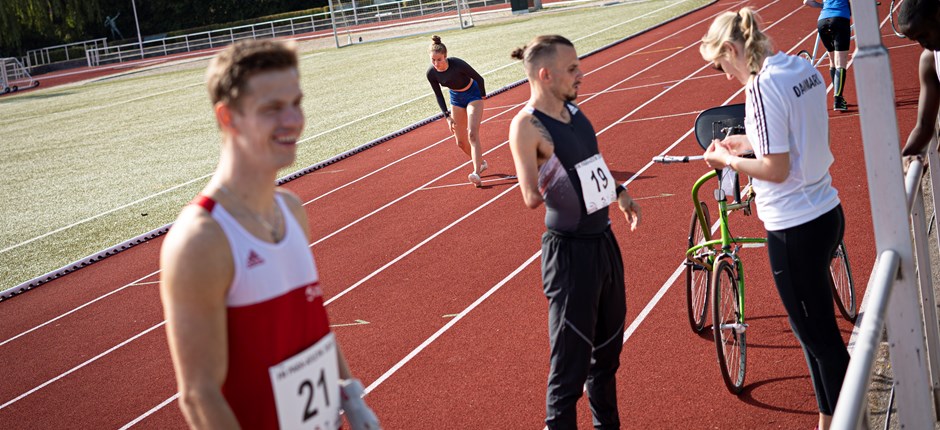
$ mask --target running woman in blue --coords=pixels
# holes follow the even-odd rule
[[[595,130],[586,116],[574,103],[582,76],[574,45],[561,35],[538,36],[525,47],[512,52],[512,57],[522,60],[531,88],[528,104],[514,118],[510,127],[510,145],[525,205],[534,209],[545,203],[547,231],[542,236],[542,269],[543,287],[549,306],[550,371],[547,386],[545,423],[549,429],[577,429],[576,404],[586,386],[595,429],[620,429],[616,390],[616,377],[623,340],[626,307],[623,262],[619,246],[610,226],[609,205],[617,205],[634,231],[639,223],[640,209],[623,186],[616,183],[599,151]]]
[[[439,36],[433,36],[429,51],[432,66],[427,70],[427,78],[433,90],[440,108],[448,123],[449,128],[456,138],[457,144],[472,160],[474,171],[468,175],[468,180],[477,187],[482,185],[481,173],[488,168],[486,161],[482,159],[482,149],[479,137],[479,131],[484,109],[483,101],[486,96],[483,77],[466,62],[456,57],[448,57],[446,47]],[[442,85],[450,89],[450,100],[454,113],[449,112],[441,90]]]
[[[829,72],[833,83],[834,93],[834,110],[847,111],[847,104],[843,96],[844,87],[847,78],[846,69],[848,61],[848,54],[851,37],[851,10],[849,0],[824,0],[820,2],[813,0],[803,0],[803,4],[808,6],[822,9],[818,18],[817,27],[820,38],[829,55],[830,61]]]

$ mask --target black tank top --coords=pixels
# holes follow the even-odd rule
[[[570,123],[561,122],[531,107],[524,108],[536,117],[550,134],[554,145],[554,153],[550,159],[539,168],[539,189],[546,206],[545,224],[548,229],[571,235],[594,235],[604,232],[609,226],[609,206],[588,215],[585,206],[580,180],[575,167],[579,163],[599,153],[598,144],[593,126],[584,114],[573,104],[565,103],[571,115]]]

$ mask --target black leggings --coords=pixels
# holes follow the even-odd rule
[[[802,347],[809,369],[820,413],[829,415],[833,413],[848,365],[849,355],[837,325],[831,288],[830,260],[842,239],[844,231],[844,217],[840,205],[825,214],[802,225],[778,231],[767,231],[770,263],[777,289],[788,315],[791,327]]]
[[[850,19],[839,17],[820,19],[817,23],[817,28],[821,41],[828,52],[835,52],[849,51],[851,38],[851,26]]]

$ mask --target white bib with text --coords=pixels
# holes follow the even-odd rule
[[[334,333],[328,333],[314,345],[274,366],[269,368],[280,428],[288,430],[302,429],[336,430],[340,424],[340,394],[338,360]]]
[[[608,206],[616,200],[616,183],[607,166],[602,156],[597,154],[577,164],[575,168],[578,174],[580,180],[583,197],[587,214],[591,214]]]

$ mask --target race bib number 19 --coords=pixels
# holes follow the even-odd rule
[[[340,424],[340,405],[339,372],[334,333],[329,333],[314,345],[278,364],[269,368],[279,422],[281,429],[305,429],[336,430]]]
[[[616,200],[616,183],[601,155],[597,154],[577,164],[575,167],[579,177],[587,214],[591,214],[608,206]]]

